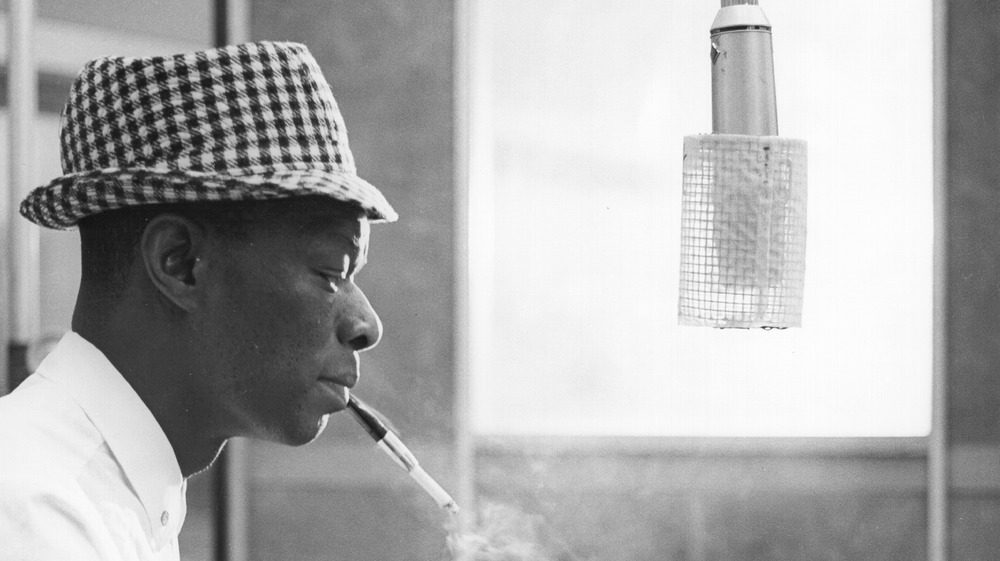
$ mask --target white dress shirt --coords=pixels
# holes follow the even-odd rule
[[[0,398],[0,560],[81,560],[86,561],[179,560],[178,537],[186,514],[186,484],[169,441],[150,411],[123,377],[97,348],[73,332],[66,334],[35,372],[10,394]]]

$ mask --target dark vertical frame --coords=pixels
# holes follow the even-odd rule
[[[215,560],[220,561],[245,561],[249,559],[248,516],[249,505],[247,484],[248,478],[248,456],[247,443],[241,439],[233,438],[227,444],[216,461],[213,480],[214,498],[214,510]],[[230,29],[234,24],[231,17],[234,13],[227,0],[214,0],[213,42],[217,48],[230,44],[232,37],[240,32]]]

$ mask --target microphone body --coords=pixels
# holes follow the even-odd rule
[[[736,4],[721,8],[711,28],[712,90],[713,132],[723,134],[735,134],[765,136],[777,136],[778,132],[771,31],[771,26],[762,9],[758,5]]]

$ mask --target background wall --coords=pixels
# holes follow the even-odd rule
[[[401,216],[399,223],[373,226],[369,263],[357,280],[383,321],[384,333],[380,346],[363,354],[358,394],[390,417],[431,475],[454,489],[450,451],[453,440],[454,321],[453,208],[453,3],[449,0],[415,2],[326,0],[256,1],[251,2],[251,39],[304,42],[320,64],[343,113],[360,175],[381,189]],[[439,508],[381,453],[348,415],[336,415],[320,440],[302,448],[292,449],[251,442],[252,479],[251,548],[253,559],[443,559],[445,531]]]
[[[381,189],[402,217],[399,223],[374,227],[370,263],[358,281],[381,316],[385,330],[381,345],[364,356],[360,390],[368,401],[379,405],[395,422],[421,438],[447,438],[451,435],[453,266],[452,261],[453,209],[452,166],[452,3],[442,0],[403,3],[383,1],[359,3],[349,1],[299,0],[292,2],[252,2],[251,39],[295,41],[306,43],[322,67],[345,118],[360,174]]]
[[[948,206],[948,350],[949,434],[955,457],[955,488],[951,518],[955,560],[995,558],[1000,547],[1000,535],[996,532],[1000,518],[1000,495],[997,480],[1000,467],[1000,378],[997,374],[1000,357],[1000,231],[1000,160],[1000,69],[995,62],[1000,53],[1000,5],[986,0],[953,0],[948,3],[950,14],[948,25]],[[980,466],[982,478],[975,477],[972,466]]]

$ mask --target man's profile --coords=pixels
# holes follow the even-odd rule
[[[88,63],[75,81],[63,114],[60,140],[64,175],[33,191],[20,206],[22,215],[45,228],[80,229],[83,273],[71,329],[34,373],[0,403],[0,557],[4,559],[178,559],[177,537],[184,519],[186,478],[209,466],[230,437],[246,436],[300,446],[318,437],[331,413],[342,410],[359,376],[359,353],[377,344],[382,332],[379,318],[354,280],[367,259],[371,222],[394,222],[396,213],[378,190],[358,176],[343,121],[329,85],[309,51],[300,44],[261,42],[174,56],[142,58],[107,57]]]

